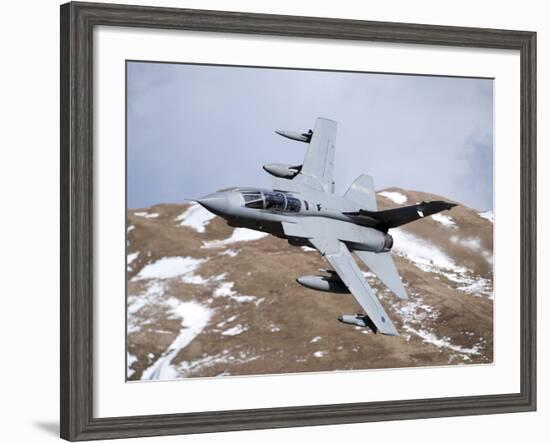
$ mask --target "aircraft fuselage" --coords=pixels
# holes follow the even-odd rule
[[[353,250],[366,250],[376,252],[384,252],[390,250],[393,243],[390,235],[368,226],[368,221],[360,223],[343,213],[356,211],[360,209],[358,205],[342,196],[312,191],[305,195],[298,193],[277,191],[258,188],[237,188],[214,193],[197,200],[203,207],[225,219],[230,226],[247,228],[268,233],[288,240],[290,244],[299,246],[310,245],[308,238],[312,238],[312,233],[329,230]]]

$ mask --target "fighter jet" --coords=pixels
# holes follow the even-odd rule
[[[328,292],[351,293],[365,313],[342,315],[338,318],[342,323],[369,328],[375,333],[393,336],[400,335],[370,286],[353,257],[352,252],[400,299],[407,299],[407,294],[390,254],[394,241],[389,230],[453,207],[457,204],[441,201],[431,201],[394,209],[377,211],[373,177],[363,174],[355,180],[343,196],[334,194],[334,163],[337,122],[324,118],[318,118],[313,130],[306,132],[275,131],[281,136],[308,145],[302,165],[270,164],[263,166],[264,170],[272,176],[272,189],[244,187],[226,189],[206,196],[197,200],[205,209],[225,219],[230,226],[247,228],[268,233],[287,240],[292,246],[308,246],[316,249],[332,267],[323,275],[304,276],[297,278],[297,282],[307,288]]]

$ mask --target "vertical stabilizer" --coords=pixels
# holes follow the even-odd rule
[[[358,204],[363,209],[371,211],[376,211],[377,209],[376,196],[374,188],[374,181],[371,175],[362,174],[351,185],[344,195],[344,197]]]

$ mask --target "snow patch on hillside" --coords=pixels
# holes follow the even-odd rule
[[[137,295],[129,295],[127,299],[128,329],[129,334],[132,324],[133,315],[138,313],[143,307],[157,303],[159,299],[163,296],[165,287],[163,283],[155,280],[146,287],[145,291]]]
[[[233,315],[227,319],[217,324],[216,323],[216,328],[221,328],[225,326],[227,324],[233,321],[237,318],[237,315]]]
[[[453,351],[463,355],[463,359],[467,360],[473,355],[479,355],[481,349],[480,345],[475,345],[470,348],[466,348],[459,345],[453,344],[450,338],[446,337],[438,337],[432,332],[428,331],[424,329],[416,330],[410,327],[406,326],[404,328],[409,332],[416,335],[421,338],[424,342],[435,346],[438,348],[445,348]]]
[[[472,281],[464,286],[458,287],[457,289],[464,292],[475,295],[485,295],[489,296],[489,298],[493,299],[493,290],[492,283],[487,279],[480,277],[476,279],[472,279]]]
[[[148,219],[152,219],[160,217],[158,213],[137,212],[134,212],[135,217],[136,216],[143,217]]]
[[[410,326],[419,324],[427,320],[436,320],[440,314],[431,306],[425,303],[422,297],[415,294],[414,297],[407,300],[403,300],[398,303],[393,305],[393,309],[401,319],[403,323]]]
[[[450,216],[439,213],[438,213],[431,216],[433,220],[440,223],[445,226],[452,227],[456,227],[456,223],[455,222]]]
[[[240,334],[248,330],[248,328],[240,324],[239,324],[235,326],[222,332],[221,334],[225,336],[235,336]]]
[[[252,241],[258,240],[267,236],[267,233],[257,231],[245,228],[235,228],[231,236],[223,240],[204,241],[202,247],[203,248],[217,248],[222,247],[239,242]]]
[[[185,226],[189,227],[193,229],[197,232],[201,233],[205,232],[205,228],[209,223],[215,216],[214,214],[210,212],[205,209],[200,205],[196,203],[191,203],[187,210],[178,216],[175,220],[180,222],[179,226]]]
[[[206,279],[199,275],[197,275],[193,273],[188,273],[190,274],[183,275],[181,278],[182,281],[189,284],[202,285],[207,284],[210,280],[211,279],[207,278]]]
[[[444,348],[456,352],[464,360],[468,360],[473,355],[479,355],[482,347],[478,344],[470,348],[466,348],[453,343],[449,337],[438,337],[433,330],[429,330],[425,326],[437,320],[440,314],[435,308],[425,303],[422,297],[418,294],[411,292],[411,298],[405,301],[401,301],[397,304],[392,306],[392,310],[397,317],[400,317],[402,324],[401,328],[403,337],[409,342],[413,336],[419,337],[424,343],[430,344],[439,348]]]
[[[481,248],[481,241],[479,238],[475,237],[460,238],[459,236],[452,236],[450,239],[453,244],[457,244],[466,248],[470,249],[474,251],[479,251]]]
[[[128,378],[132,376],[135,371],[132,368],[131,370],[131,366],[139,359],[132,354],[128,352],[127,353],[127,376]]]
[[[193,272],[197,270],[198,268],[205,260],[191,257],[164,257],[154,262],[143,267],[139,273],[132,280],[150,279],[154,278],[161,279],[165,279],[179,277],[181,276],[185,278],[192,279],[194,278]]]
[[[224,352],[213,355],[205,355],[200,358],[190,362],[182,362],[178,367],[178,371],[182,377],[189,376],[196,372],[198,372],[205,368],[211,367],[222,363],[225,370],[221,373],[217,376],[227,376],[231,374],[227,368],[230,365],[240,364],[256,360],[261,357],[257,355],[253,356],[246,352],[242,351],[234,355],[227,350],[222,351]]]
[[[173,379],[179,376],[178,371],[171,364],[172,360],[177,356],[179,352],[191,343],[203,330],[207,325],[212,315],[212,310],[194,301],[188,301],[184,302],[174,298],[167,302],[171,307],[171,312],[172,316],[181,318],[181,329],[180,333],[163,354],[156,360],[154,364],[146,369],[143,373],[141,379],[146,380]]]
[[[494,223],[494,214],[492,210],[491,211],[481,212],[483,213],[478,213],[479,216],[485,219],[491,221],[489,222]]]
[[[139,252],[140,251],[128,254],[127,259],[127,264],[129,265],[139,256]]]
[[[394,239],[394,244],[393,251],[399,255],[413,262],[417,267],[426,272],[439,272],[442,270],[449,270],[460,273],[465,272],[466,268],[458,266],[452,259],[434,244],[426,240],[421,239],[399,228],[391,231],[391,234]]]
[[[215,289],[213,293],[214,297],[226,297],[238,302],[251,302],[256,300],[256,297],[252,296],[238,294],[237,292],[233,290],[234,282],[224,282]]]
[[[450,238],[452,243],[463,247],[471,250],[479,254],[485,258],[490,265],[494,264],[493,263],[493,257],[492,253],[482,247],[480,238],[476,237],[472,237],[462,238],[455,235]]]
[[[392,201],[397,204],[404,204],[409,199],[403,194],[398,192],[392,191],[383,191],[378,193],[378,195],[380,195]]]
[[[443,276],[450,282],[456,284],[456,288],[469,294],[481,296],[482,295],[491,297],[493,293],[491,284],[488,280],[477,276],[469,269],[458,265],[443,251],[432,243],[424,239],[420,239],[412,234],[401,229],[395,229],[390,232],[394,239],[395,245],[392,250],[397,254],[407,259],[420,269],[425,272],[435,273]],[[483,250],[481,253],[487,260],[493,260],[488,252]],[[474,241],[466,243],[475,248],[477,243]]]
[[[213,366],[217,364],[223,363],[225,365],[230,363],[228,352],[207,356],[205,356],[190,362],[181,362],[178,367],[178,371],[183,377],[188,376],[197,371],[201,369]],[[229,375],[228,373],[223,375]]]

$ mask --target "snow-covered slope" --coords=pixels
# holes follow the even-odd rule
[[[387,337],[339,323],[339,314],[360,312],[351,295],[321,293],[305,289],[294,282],[299,275],[311,274],[327,266],[313,249],[291,247],[286,241],[254,231],[231,228],[198,205],[192,204],[158,205],[128,212],[127,308],[128,322],[127,377],[132,380],[356,369],[477,363],[492,363],[493,284],[492,259],[492,213],[480,213],[461,206],[391,231],[394,238],[394,257],[409,295],[409,300],[400,300],[388,291],[368,269],[364,268],[365,275],[396,324],[401,337]],[[378,205],[381,210],[443,197],[393,188],[378,192]]]

